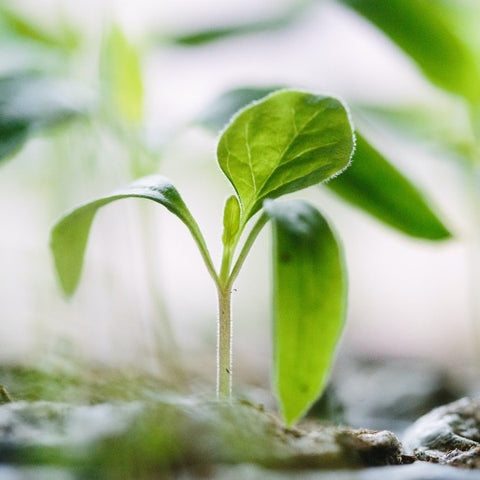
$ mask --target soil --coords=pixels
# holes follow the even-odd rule
[[[0,457],[0,480],[57,479],[61,480],[106,479],[193,479],[198,478],[263,480],[288,478],[309,479],[361,480],[386,478],[394,480],[480,478],[480,420],[480,400],[463,399],[436,409],[414,422],[408,419],[435,404],[435,391],[439,402],[455,393],[446,376],[422,362],[423,374],[404,375],[410,383],[415,376],[426,388],[409,387],[412,400],[408,409],[403,388],[389,388],[388,381],[399,383],[401,374],[389,376],[385,371],[408,371],[405,365],[397,370],[399,363],[369,361],[353,362],[355,368],[341,366],[327,395],[312,410],[307,418],[294,428],[285,428],[269,408],[247,400],[237,400],[231,404],[218,402],[205,397],[178,395],[151,378],[118,376],[103,372],[81,379],[75,376],[55,375],[24,369],[0,369],[0,378],[9,380],[10,396],[5,389],[0,389]],[[361,412],[367,412],[363,421],[367,427],[372,419],[394,426],[394,431],[347,427],[345,419],[352,418],[361,423]],[[361,399],[350,382],[355,378],[364,383],[367,377],[385,378],[375,396],[373,383]],[[406,422],[412,425],[403,433]]]

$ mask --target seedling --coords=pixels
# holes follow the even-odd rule
[[[67,295],[73,294],[79,282],[89,231],[98,209],[116,200],[135,197],[149,199],[162,205],[179,218],[190,231],[216,287],[218,300],[217,396],[223,400],[231,397],[232,375],[231,293],[233,285],[257,236],[268,221],[272,222],[273,243],[273,304],[274,384],[284,419],[288,425],[299,419],[320,394],[325,385],[336,345],[344,322],[346,302],[346,276],[341,249],[329,225],[317,209],[302,200],[294,199],[279,201],[279,197],[322,182],[338,174],[349,165],[354,145],[353,133],[348,114],[343,104],[335,98],[291,90],[280,90],[239,111],[225,128],[218,142],[217,157],[221,169],[231,183],[235,193],[226,200],[223,217],[223,252],[219,268],[215,267],[200,229],[175,187],[168,179],[157,175],[146,177],[116,192],[80,206],[63,216],[52,230],[51,245],[61,285]]]

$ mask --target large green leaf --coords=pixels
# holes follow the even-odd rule
[[[419,188],[392,166],[383,155],[374,149],[357,130],[358,143],[354,155],[352,165],[339,176],[325,184],[349,202],[387,224],[405,233],[417,237],[437,240],[449,237],[449,232],[435,214]],[[224,125],[237,109],[246,104],[257,101],[273,91],[275,87],[250,87],[231,90],[218,97],[196,121],[209,129],[215,130]],[[405,118],[406,127],[422,121],[414,114],[409,116],[406,112],[404,115],[391,115],[390,123]],[[423,121],[427,124],[428,114],[423,110]],[[357,110],[353,110],[353,117],[357,119]],[[364,109],[360,109],[360,113],[364,114]],[[432,128],[431,120],[428,128]],[[446,131],[442,136],[445,140]],[[450,127],[450,134],[454,134]],[[462,148],[469,147],[464,144]]]
[[[283,90],[272,94],[257,103],[248,106],[237,114],[225,129],[218,143],[217,154],[220,166],[238,194],[242,209],[243,224],[259,209],[266,198],[272,198],[304,188],[323,181],[340,172],[349,165],[353,147],[353,134],[347,111],[342,103],[334,98],[291,90]]]
[[[118,26],[114,24],[106,36],[102,60],[101,71],[105,94],[109,100],[116,114],[120,114],[123,120],[131,124],[137,124],[143,119],[143,100],[144,94],[142,72],[140,55],[136,48],[132,45]]]
[[[345,319],[347,283],[342,251],[327,222],[317,210],[305,202],[298,200],[265,202],[265,209],[273,222],[273,307],[274,381],[283,416],[287,424],[292,424],[301,417],[319,396],[326,385],[335,349],[341,333]]]
[[[371,214],[385,223],[411,236],[432,240],[439,240],[449,238],[451,234],[434,213],[420,191],[416,188],[373,147],[361,135],[357,134],[357,142],[352,165],[340,176],[329,182],[327,186],[345,200]]]
[[[191,232],[197,242],[206,250],[203,238],[196,223],[175,187],[168,179],[158,175],[153,175],[141,179],[109,195],[100,198],[75,208],[60,219],[55,225],[51,233],[51,247],[54,257],[56,268],[63,291],[68,295],[73,294],[79,282],[89,233],[95,215],[100,208],[117,200],[128,198],[142,198],[151,200],[164,206],[184,223]]]
[[[84,92],[77,87],[65,81],[41,76],[24,72],[0,77],[0,160],[7,158],[18,150],[30,136],[40,130],[63,123],[74,117],[85,113],[89,102]]]
[[[414,60],[429,79],[439,86],[447,90],[464,96],[474,102],[480,102],[480,78],[479,67],[473,54],[461,40],[455,31],[455,25],[451,24],[449,20],[448,2],[437,0],[340,0],[377,26]]]

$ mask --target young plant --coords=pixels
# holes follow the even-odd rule
[[[116,200],[135,197],[149,199],[162,205],[179,218],[190,231],[216,287],[218,298],[217,394],[219,398],[230,399],[232,386],[232,357],[231,300],[232,287],[255,240],[269,219],[273,227],[273,304],[274,384],[284,418],[288,425],[299,419],[320,394],[325,385],[335,348],[344,323],[346,300],[346,275],[341,249],[328,223],[314,207],[299,199],[274,200],[286,194],[317,184],[338,174],[349,165],[354,145],[353,133],[348,114],[343,104],[335,98],[291,90],[282,90],[248,106],[236,114],[221,134],[217,149],[218,163],[235,191],[225,202],[223,221],[223,252],[219,268],[215,267],[199,227],[173,184],[167,179],[157,175],[146,177],[116,192],[80,206],[63,216],[54,227],[51,234],[51,245],[61,285],[67,295],[72,295],[79,282],[89,231],[98,209]]]

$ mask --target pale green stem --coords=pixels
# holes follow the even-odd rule
[[[219,281],[221,285],[226,285],[228,282],[232,260],[232,256],[235,248],[235,246],[224,246],[224,249],[222,257],[222,261],[219,276]]]
[[[203,260],[210,275],[218,289],[220,288],[220,282],[205,241],[196,223],[192,218],[190,222],[186,223],[192,235],[194,240],[197,245]],[[194,227],[189,226],[193,223]]]
[[[228,280],[231,263],[235,245],[224,245],[222,260],[217,287],[218,301],[217,345],[217,398],[230,401],[232,389],[232,329],[231,306],[231,289]]]
[[[217,327],[217,398],[220,399],[230,400],[232,389],[232,330],[231,307],[231,292],[230,288],[224,289],[219,288],[218,291],[218,301],[219,315]]]
[[[236,245],[225,247],[219,279],[217,284],[218,300],[217,350],[217,398],[230,400],[232,389],[232,331],[231,300],[232,286],[256,238],[268,219],[266,215],[262,214],[250,232],[230,273],[229,272],[231,265],[233,253]]]

